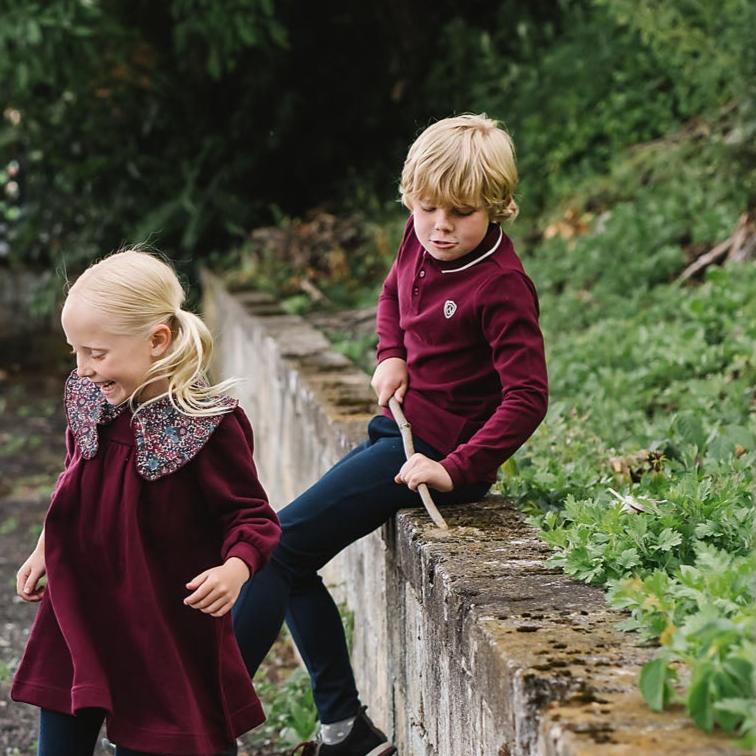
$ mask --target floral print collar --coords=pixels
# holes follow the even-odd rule
[[[139,474],[147,480],[152,481],[176,471],[192,459],[205,444],[228,410],[237,407],[238,401],[224,395],[219,398],[219,411],[217,415],[199,417],[185,415],[174,407],[167,397],[148,405],[134,416],[131,422],[135,434],[136,448],[136,464]],[[68,423],[83,457],[88,460],[94,458],[98,450],[98,426],[108,424],[128,409],[128,401],[116,406],[109,404],[97,386],[88,379],[79,377],[74,370],[66,381],[64,400]]]

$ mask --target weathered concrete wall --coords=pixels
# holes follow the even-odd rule
[[[420,510],[403,510],[394,521],[345,550],[324,571],[356,616],[353,655],[358,685],[374,719],[393,734],[402,756],[511,756],[536,753],[545,756],[739,753],[725,739],[705,735],[689,725],[682,712],[654,714],[642,703],[636,684],[639,667],[653,651],[634,646],[630,637],[614,629],[619,616],[606,608],[602,592],[572,581],[544,564],[549,551],[510,503],[491,496],[479,504],[444,509],[451,531],[440,532]],[[255,428],[261,479],[278,509],[312,483],[344,453],[363,438],[366,422],[375,410],[367,377],[330,349],[325,338],[302,319],[284,314],[270,299],[260,294],[229,295],[213,277],[205,276],[205,314],[218,339],[218,374],[246,377],[238,392]]]

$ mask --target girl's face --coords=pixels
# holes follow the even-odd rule
[[[77,372],[80,377],[89,379],[99,387],[103,395],[110,404],[117,405],[127,400],[139,385],[143,383],[152,364],[166,353],[171,341],[170,328],[166,325],[154,326],[149,334],[140,336],[122,335],[113,332],[110,316],[75,296],[70,296],[64,306],[61,319],[66,338],[76,357]],[[148,399],[159,394],[166,388],[162,381],[150,384],[140,398]]]
[[[413,212],[415,233],[423,246],[431,256],[442,261],[452,261],[464,256],[475,249],[483,240],[488,230],[489,220],[487,211],[482,208],[457,208],[443,207],[421,200],[414,203]]]

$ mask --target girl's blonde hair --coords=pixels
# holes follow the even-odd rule
[[[167,378],[168,390],[145,402],[136,411],[166,396],[178,411],[191,416],[207,416],[230,410],[219,406],[219,397],[237,382],[231,379],[211,386],[208,380],[208,371],[213,349],[213,339],[206,325],[197,315],[182,309],[185,293],[172,267],[147,251],[131,248],[114,253],[89,267],[68,290],[68,297],[76,297],[111,317],[108,327],[116,334],[133,335],[148,334],[155,325],[165,324],[170,327],[173,338],[167,354],[152,364],[143,383],[132,394],[128,401],[133,410],[140,394],[148,385]]]
[[[441,120],[425,129],[411,146],[404,165],[399,189],[403,203],[411,210],[417,201],[426,201],[440,206],[457,207],[486,208],[491,221],[498,222],[517,216],[518,208],[514,198],[514,191],[518,180],[513,141],[497,122],[484,115],[467,114]]]

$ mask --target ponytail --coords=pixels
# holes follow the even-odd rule
[[[132,399],[137,398],[147,385],[166,379],[169,383],[167,391],[145,402],[136,411],[166,396],[177,410],[187,415],[194,416],[214,415],[223,409],[219,408],[218,399],[238,382],[232,379],[213,385],[209,385],[208,372],[213,350],[213,339],[205,323],[195,314],[179,308],[170,319],[173,342],[169,353],[151,366],[146,380],[134,393]]]
[[[213,339],[206,325],[197,315],[182,309],[185,294],[173,269],[154,255],[139,249],[128,249],[110,255],[86,270],[69,290],[69,296],[75,295],[83,298],[95,307],[111,316],[112,326],[117,332],[126,334],[147,333],[156,325],[165,324],[172,330],[172,343],[167,354],[152,364],[143,383],[129,397],[130,407],[135,413],[146,406],[166,397],[178,411],[191,416],[208,416],[230,411],[230,407],[220,401],[223,394],[239,382],[233,378],[214,385],[209,384],[208,372],[213,349]],[[168,390],[136,407],[140,395],[148,385],[164,380],[168,381]]]

